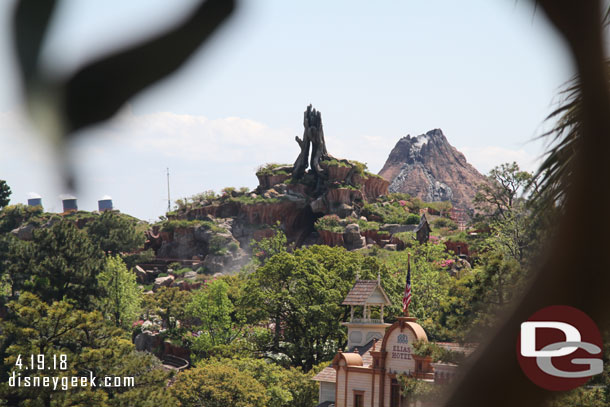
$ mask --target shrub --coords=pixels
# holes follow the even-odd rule
[[[233,197],[229,198],[229,201],[236,202],[246,205],[256,204],[263,203],[267,204],[280,202],[281,198],[266,198],[261,195],[257,195],[255,199],[249,195],[240,195],[242,196]]]
[[[184,268],[174,269],[173,274],[178,277],[179,276],[181,276],[186,273],[192,271],[192,269],[188,267],[182,267]]]
[[[406,219],[406,224],[419,224],[420,220],[421,219],[419,215],[415,214],[409,214]]]
[[[259,167],[256,172],[256,175],[289,175],[290,173],[283,167],[290,167],[290,165],[288,164],[268,163],[264,165]]]
[[[379,230],[380,226],[378,222],[362,220],[359,219],[357,222],[359,226],[361,231],[374,230]]]
[[[183,220],[169,220],[162,222],[161,227],[161,231],[168,232],[172,232],[178,229],[184,229],[200,225],[203,221],[195,220],[187,220],[181,219]]]
[[[406,224],[409,214],[401,205],[399,202],[393,202],[391,203],[387,203],[383,205],[379,203],[367,204],[364,205],[363,212],[364,216],[371,214],[381,218],[381,222],[385,223],[398,224]]]
[[[229,196],[233,195],[231,194],[237,189],[234,187],[226,187],[222,189],[223,194]]]
[[[416,238],[416,236],[415,232],[400,232],[393,235],[393,236],[399,239],[406,244],[409,244],[414,242]]]
[[[235,252],[239,249],[239,245],[238,243],[233,241],[234,242],[230,242],[227,247],[229,251],[234,252]]]
[[[340,161],[334,158],[333,159],[321,161],[320,164],[325,165],[329,167],[333,166],[342,167],[349,167],[349,164],[344,161]]]
[[[344,229],[344,225],[342,223],[340,218],[336,215],[327,215],[320,218],[316,221],[315,226],[317,230],[323,230],[332,232],[337,233],[343,233]]]
[[[218,235],[214,235],[210,240],[209,247],[209,252],[213,254],[222,254],[226,253],[226,248],[225,250],[226,242],[226,241],[224,237]]]
[[[440,228],[447,228],[451,230],[457,230],[458,226],[453,220],[446,218],[437,218],[433,223],[435,227]]]
[[[218,198],[217,194],[212,190],[208,190],[201,193],[194,195],[190,198],[193,203],[202,204],[203,204],[207,201],[212,201]]]
[[[465,354],[462,352],[449,350],[431,342],[421,341],[415,341],[413,344],[413,353],[418,356],[423,357],[430,357],[434,363],[435,362],[439,361],[441,362],[459,364],[465,359]]]

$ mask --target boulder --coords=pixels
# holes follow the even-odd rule
[[[396,251],[397,249],[397,245],[395,244],[387,244],[384,246],[384,250],[385,249],[392,251]]]
[[[320,197],[310,203],[311,208],[314,213],[326,213],[327,209],[326,204],[323,198],[324,197]]]
[[[347,217],[351,215],[354,209],[351,205],[345,203],[341,203],[338,207],[336,211],[336,214],[342,218],[343,218]]]
[[[159,288],[164,287],[170,287],[173,282],[175,278],[171,275],[166,277],[159,277],[155,279],[153,287],[153,291],[155,291],[156,292]]]
[[[138,265],[136,265],[134,270],[136,275],[136,281],[142,284],[147,284],[149,278],[149,274],[141,267]]]
[[[183,276],[185,279],[189,279],[196,278],[197,274],[195,271],[188,271],[190,272],[186,272]]]
[[[149,332],[142,332],[136,336],[134,340],[135,347],[137,351],[147,351],[152,352],[155,341],[155,335]]]
[[[28,241],[33,239],[33,232],[35,228],[36,227],[32,224],[26,224],[12,230],[11,233],[21,240],[25,240]]]
[[[360,234],[360,229],[358,224],[353,223],[346,226],[343,236],[343,238],[345,245],[348,250],[352,250],[361,248],[365,246],[366,242],[365,238]]]

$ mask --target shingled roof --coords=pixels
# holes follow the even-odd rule
[[[383,297],[383,301],[384,305],[390,305],[391,303],[387,295],[381,286],[380,282],[377,280],[357,280],[352,288],[342,303],[342,305],[354,305],[377,304],[382,304],[378,301],[369,302],[369,299],[375,291],[378,288]]]

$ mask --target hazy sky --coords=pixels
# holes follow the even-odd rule
[[[71,150],[77,166],[79,208],[93,211],[102,195],[111,195],[118,209],[147,220],[154,220],[167,209],[166,168],[170,167],[172,200],[210,189],[219,190],[225,186],[257,186],[254,170],[266,162],[293,162],[299,151],[293,136],[302,135],[302,113],[309,102],[321,111],[330,154],[365,162],[376,173],[399,138],[441,128],[450,141],[483,173],[503,162],[515,160],[530,171],[543,150],[540,142],[528,142],[545,128],[544,119],[551,110],[562,84],[572,76],[572,68],[564,49],[539,11],[535,12],[529,1],[489,0],[317,1],[245,0],[231,21],[175,75],[131,101],[116,120],[83,133]],[[55,19],[51,35],[45,47],[44,60],[54,72],[67,72],[99,53],[158,30],[183,15],[196,3],[191,0],[141,0],[119,1],[65,0]],[[12,203],[26,202],[30,192],[39,192],[48,211],[60,211],[62,187],[51,150],[29,129],[22,115],[10,40],[10,19],[14,1],[0,1],[0,179],[6,179],[13,191]]]

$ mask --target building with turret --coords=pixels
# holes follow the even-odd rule
[[[444,363],[432,363],[431,358],[417,356],[414,352],[413,343],[417,341],[428,341],[425,330],[411,317],[400,317],[392,324],[384,323],[384,308],[392,304],[378,280],[357,280],[342,304],[350,306],[350,321],[342,324],[348,328],[348,343],[346,351],[339,351],[332,360],[331,364],[312,379],[319,382],[319,407],[400,407],[411,405],[401,393],[397,375],[404,374],[413,378],[439,384],[449,382],[456,374],[456,365]],[[371,318],[372,307],[379,308],[379,318]],[[355,315],[355,309],[361,310],[361,315]],[[426,406],[418,401],[417,406]]]

